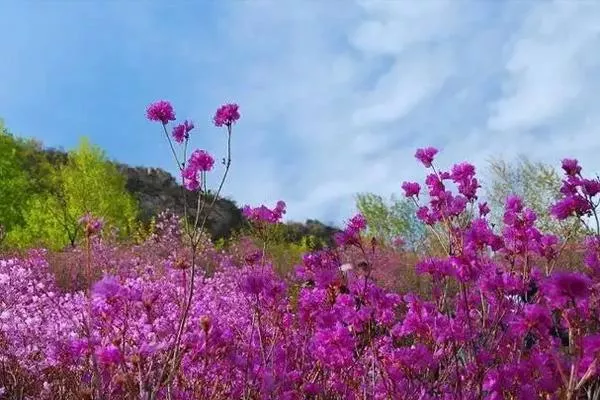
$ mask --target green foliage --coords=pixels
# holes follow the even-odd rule
[[[416,218],[416,205],[407,199],[399,199],[394,196],[391,197],[390,202],[386,202],[381,196],[370,193],[361,193],[356,196],[356,204],[358,209],[367,220],[367,235],[375,237],[387,244],[392,244],[393,240],[398,237],[402,238],[408,246],[414,249],[420,247],[425,235],[425,226]]]
[[[4,229],[9,230],[23,223],[22,206],[25,202],[29,193],[31,187],[29,178],[23,166],[24,162],[18,150],[17,142],[9,135],[4,130],[0,123],[0,225],[4,226]]]
[[[54,167],[49,179],[51,183],[50,188],[47,192],[32,197],[24,213],[25,225],[9,233],[7,240],[16,247],[26,247],[34,245],[40,245],[51,248],[60,248],[76,242],[80,233],[78,221],[81,216],[89,212],[104,219],[106,229],[117,228],[121,238],[132,237],[136,229],[137,206],[133,198],[125,189],[125,179],[115,165],[107,161],[105,154],[97,147],[91,145],[87,140],[83,139],[77,149],[69,153],[66,164]]]

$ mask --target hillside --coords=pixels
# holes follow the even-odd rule
[[[169,209],[179,215],[184,215],[183,188],[170,173],[159,168],[132,166],[123,163],[113,162],[126,179],[126,189],[132,194],[139,204],[139,218],[141,222],[147,223],[154,216],[165,210]],[[67,160],[67,152],[61,149],[46,148],[37,140],[18,138],[8,132],[0,121],[0,130],[3,140],[0,145],[7,146],[7,154],[19,153],[24,161],[23,167],[36,182],[33,186],[39,191],[51,190],[46,177],[50,168],[65,164]],[[213,209],[207,221],[207,229],[213,239],[228,238],[231,234],[245,225],[245,220],[238,205],[232,200],[225,198],[221,198],[216,201]],[[291,242],[299,242],[304,236],[312,235],[326,243],[331,245],[333,233],[338,230],[315,220],[308,220],[304,223],[292,222],[285,224],[285,238]],[[196,195],[187,192],[188,212],[191,218],[195,218],[196,210]]]

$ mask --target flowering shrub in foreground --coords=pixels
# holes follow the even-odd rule
[[[359,214],[348,221],[346,229],[336,237],[339,248],[305,254],[294,274],[286,279],[276,275],[265,257],[248,257],[238,266],[230,255],[216,252],[201,235],[180,233],[176,219],[166,216],[146,243],[130,249],[117,249],[98,237],[90,238],[86,260],[104,273],[89,291],[65,292],[58,288],[43,251],[33,251],[26,257],[0,260],[0,392],[9,398],[64,399],[96,398],[264,399],[572,399],[598,396],[600,341],[600,227],[585,240],[585,272],[564,272],[557,263],[566,244],[565,239],[542,233],[535,227],[536,215],[514,196],[507,199],[502,232],[493,231],[487,219],[488,206],[477,203],[478,183],[473,165],[461,163],[444,172],[433,165],[437,149],[419,149],[415,155],[430,171],[423,186],[405,182],[405,194],[419,205],[418,215],[439,241],[445,255],[420,259],[414,267],[431,284],[429,297],[388,291],[375,281],[379,261],[376,241],[363,241],[364,219]],[[565,160],[564,197],[551,210],[557,218],[579,218],[583,225],[596,220],[598,180],[583,178],[577,162]],[[274,210],[246,208],[246,214],[257,222],[276,223],[286,209],[281,202]],[[148,109],[148,116],[164,125],[175,118],[171,105],[162,102]],[[236,105],[226,105],[216,113],[215,124],[230,127],[239,117]],[[217,266],[215,274],[206,275],[208,259]],[[187,144],[186,130],[172,133]],[[354,265],[347,262],[347,254],[361,261]],[[193,280],[194,265],[203,279]]]

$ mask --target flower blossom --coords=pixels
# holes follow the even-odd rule
[[[172,131],[172,135],[175,141],[179,143],[181,143],[189,138],[189,133],[194,127],[194,126],[193,122],[186,120],[183,123],[178,125],[174,127]]]
[[[151,104],[147,108],[147,118],[151,121],[160,121],[164,126],[170,121],[175,121],[175,113],[172,106],[169,101],[161,100]]]
[[[422,162],[424,166],[428,168],[432,166],[432,163],[436,154],[439,153],[437,149],[432,147],[428,147],[426,148],[422,148],[417,150],[415,154],[415,156],[418,160]]]
[[[239,106],[234,103],[232,104],[226,104],[218,108],[215,115],[213,119],[215,126],[219,127],[224,126],[230,126],[237,121],[240,117],[239,110]]]

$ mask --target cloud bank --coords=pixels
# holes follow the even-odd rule
[[[243,119],[235,129],[234,162],[226,193],[242,204],[287,200],[290,219],[317,218],[338,224],[353,213],[356,192],[371,191],[385,196],[400,192],[401,182],[424,176],[412,155],[417,147],[432,145],[442,149],[439,161],[444,167],[455,161],[472,160],[481,170],[490,156],[509,158],[522,154],[557,165],[562,157],[578,157],[591,172],[598,170],[600,106],[596,98],[600,84],[600,4],[592,2],[470,2],[457,0],[417,2],[399,1],[258,1],[224,2],[211,6],[149,6],[138,3],[115,7],[61,5],[48,12],[31,15],[16,7],[0,15],[0,23],[10,24],[16,34],[13,40],[0,39],[9,61],[0,65],[0,113],[14,131],[35,135],[53,145],[73,146],[75,136],[84,133],[121,161],[170,168],[167,150],[153,128],[142,120],[145,103],[165,96],[173,100],[182,118],[199,116],[196,144],[219,153],[224,137],[207,125],[213,109],[223,101],[239,101]]]

